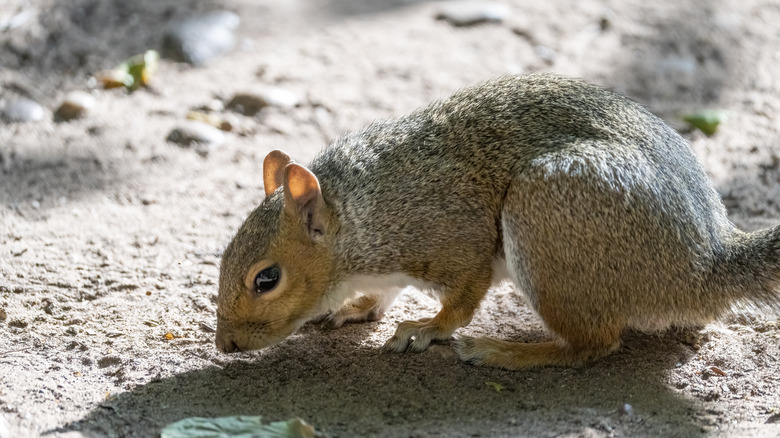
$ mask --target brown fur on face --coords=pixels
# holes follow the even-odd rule
[[[266,190],[272,189],[269,197],[247,219],[224,253],[221,267],[216,344],[224,352],[260,349],[277,343],[297,330],[302,324],[323,312],[322,300],[330,282],[332,262],[329,257],[327,230],[331,230],[327,209],[318,199],[319,186],[312,174],[294,168],[285,173],[285,178],[275,181],[288,183],[282,190],[266,185]],[[280,278],[276,287],[266,293],[258,293],[254,287],[254,278],[260,271],[275,265],[281,270]]]

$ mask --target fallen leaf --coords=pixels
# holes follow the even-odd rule
[[[168,425],[161,430],[161,438],[219,438],[223,437],[250,438],[312,438],[316,435],[314,428],[298,418],[290,420],[263,424],[261,416],[234,416],[230,417],[207,418],[199,417],[187,418]]]
[[[728,374],[720,369],[714,366],[713,366],[708,369],[711,371],[715,374],[719,376],[724,377],[728,376]]]
[[[682,115],[682,119],[701,131],[708,136],[713,135],[717,130],[720,124],[726,120],[727,116],[726,111],[715,109],[706,109],[691,113]]]
[[[489,381],[487,381],[485,382],[487,386],[492,388],[493,389],[497,392],[500,392],[505,389],[500,383]]]
[[[148,86],[153,75],[157,69],[159,58],[159,53],[153,50],[149,50],[142,54],[135,55],[129,58],[113,70],[108,70],[100,72],[96,75],[97,79],[101,82],[104,88],[113,88],[124,87],[131,91],[137,90],[140,86]]]

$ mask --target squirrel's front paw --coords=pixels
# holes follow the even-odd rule
[[[453,330],[446,330],[441,328],[434,318],[426,318],[416,321],[404,321],[399,324],[393,337],[386,342],[383,347],[386,351],[397,352],[411,351],[412,352],[421,352],[427,349],[431,342],[435,340],[447,340],[452,334]]]

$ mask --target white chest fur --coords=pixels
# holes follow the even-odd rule
[[[346,301],[354,298],[359,294],[373,296],[379,298],[381,307],[387,309],[401,291],[409,287],[434,295],[438,292],[438,288],[434,285],[402,273],[392,273],[394,274],[370,275],[365,274],[350,276],[334,287],[326,294],[321,305],[321,313],[334,312],[340,309]],[[492,265],[493,275],[493,287],[511,279],[505,259],[495,259]]]
[[[419,290],[428,291],[434,289],[433,285],[402,273],[378,275],[356,275],[348,277],[329,291],[322,302],[322,313],[334,312],[341,308],[346,301],[356,297],[359,293],[379,298],[383,308],[387,308],[404,288],[413,287]]]

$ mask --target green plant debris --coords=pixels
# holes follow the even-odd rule
[[[153,50],[149,50],[144,53],[130,57],[116,68],[98,73],[97,77],[101,82],[104,88],[113,88],[124,87],[130,91],[134,91],[141,86],[148,86],[153,75],[157,69],[159,58],[159,53]]]
[[[161,438],[291,438],[312,438],[316,435],[314,428],[299,418],[295,418],[290,420],[263,424],[261,416],[232,416],[215,418],[195,417],[188,418],[169,424],[161,430]]]
[[[505,389],[505,387],[499,383],[491,381],[487,381],[485,382],[487,386],[493,389],[497,392],[500,392]]]
[[[726,111],[717,109],[705,109],[684,115],[683,114],[682,119],[708,136],[714,135],[721,123],[725,122],[727,115]]]

